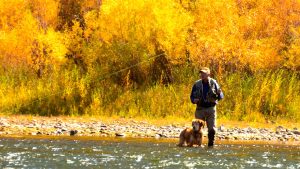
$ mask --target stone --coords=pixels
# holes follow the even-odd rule
[[[219,136],[218,139],[221,140],[225,139],[225,137],[223,136]]]
[[[125,137],[127,135],[124,133],[115,133],[115,136],[120,137]]]
[[[220,126],[219,126],[218,130],[221,132],[225,132],[226,129],[223,124]]]
[[[58,129],[62,127],[60,126],[59,126],[56,125],[53,127]]]
[[[277,126],[276,128],[276,132],[283,132],[287,130],[282,126]]]
[[[232,140],[232,136],[225,136],[225,139],[228,140]]]
[[[282,137],[285,139],[291,138],[287,135],[283,135]]]
[[[297,135],[300,135],[300,131],[294,130],[293,133]]]
[[[73,136],[77,134],[79,132],[76,130],[70,130],[70,136]]]

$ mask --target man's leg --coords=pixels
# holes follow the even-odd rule
[[[212,107],[207,109],[207,117],[206,121],[208,130],[208,146],[211,147],[214,145],[215,136],[216,130],[216,107]]]
[[[199,108],[201,109],[196,109],[195,113],[195,117],[196,119],[200,119],[204,121],[205,121],[205,113],[204,115],[205,112],[203,108]]]

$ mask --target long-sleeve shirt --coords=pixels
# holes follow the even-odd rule
[[[198,107],[211,107],[215,106],[218,102],[218,100],[220,100],[224,98],[224,95],[220,88],[219,84],[217,83],[215,79],[210,78],[209,77],[208,82],[205,83],[204,81],[200,80],[196,81],[196,82],[193,86],[192,91],[190,97],[191,102],[198,105],[196,106]],[[216,97],[217,98],[213,101],[209,100],[210,99],[206,97],[212,97],[212,96],[208,96],[209,91],[210,93],[212,95],[211,93],[215,93]],[[195,103],[194,99],[199,99],[199,102]]]

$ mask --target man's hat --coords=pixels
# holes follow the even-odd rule
[[[201,73],[202,72],[208,74],[210,74],[210,69],[207,67],[202,67],[199,72]]]

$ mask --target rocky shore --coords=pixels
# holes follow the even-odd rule
[[[145,121],[138,121],[126,119],[108,122],[104,122],[97,120],[63,119],[59,118],[24,118],[0,117],[0,136],[22,136],[29,135],[33,136],[37,135],[44,136],[88,136],[111,137],[124,137],[153,138],[178,138],[181,131],[185,128],[191,125],[185,125],[175,124],[160,126],[151,124]],[[222,125],[217,128],[216,140],[246,140],[269,141],[286,141],[299,142],[300,138],[300,132],[298,128],[286,128],[282,126],[277,126],[273,129],[267,128],[258,128],[248,127],[244,128],[234,127],[229,127]],[[205,127],[204,132],[205,138],[207,134],[207,130]]]

